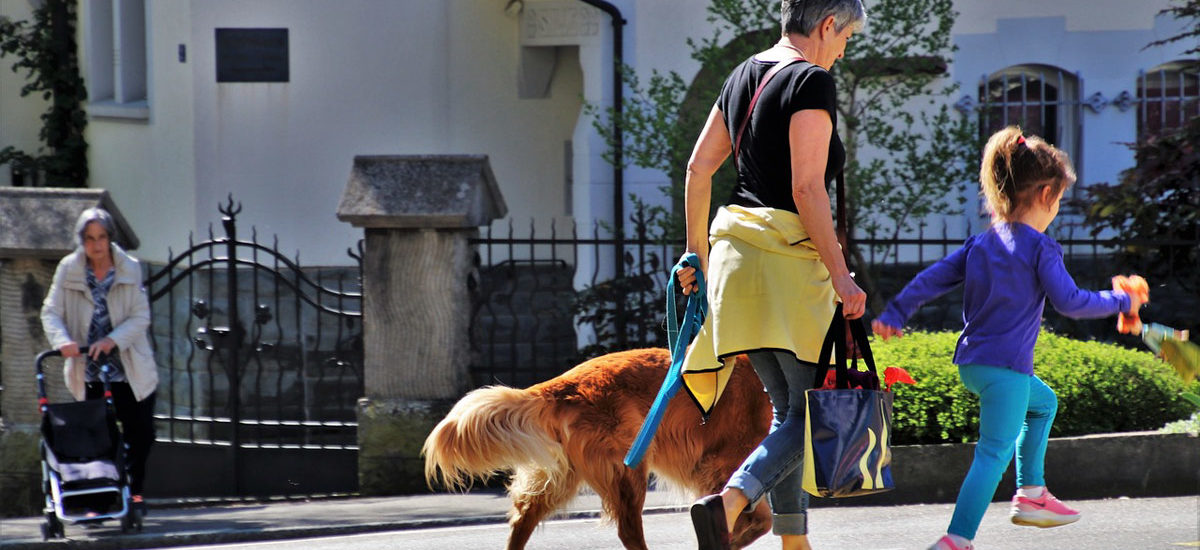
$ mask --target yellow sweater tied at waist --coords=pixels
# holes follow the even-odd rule
[[[682,369],[683,385],[707,419],[728,382],[734,363],[723,359],[739,354],[760,350],[787,351],[802,361],[815,363],[835,308],[836,297],[829,274],[796,214],[779,208],[730,206],[720,208],[711,226],[709,260],[707,277],[710,312],[686,356]]]

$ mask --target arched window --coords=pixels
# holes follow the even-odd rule
[[[1137,97],[1139,104],[1137,112],[1137,134],[1139,141],[1158,134],[1165,130],[1181,127],[1189,119],[1200,115],[1200,69],[1194,64],[1189,65],[1179,62],[1161,65],[1149,71],[1144,71],[1139,74],[1137,85]]]
[[[1021,65],[1003,69],[986,77],[979,87],[981,122],[980,127],[985,139],[993,133],[1009,125],[1019,125],[1027,135],[1037,135],[1068,153],[1078,169],[1082,126],[1079,76],[1054,67],[1038,65]]]

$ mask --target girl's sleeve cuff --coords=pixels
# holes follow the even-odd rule
[[[1131,300],[1128,294],[1122,290],[1114,290],[1110,293],[1118,300],[1119,306],[1119,312],[1124,313],[1134,313],[1131,310]]]

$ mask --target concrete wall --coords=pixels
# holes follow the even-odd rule
[[[195,119],[192,103],[193,53],[187,25],[190,9],[189,2],[150,2],[146,4],[148,118],[138,116],[134,109],[106,109],[107,116],[101,116],[91,109],[85,136],[89,144],[90,187],[108,189],[138,232],[147,235],[138,256],[153,260],[165,260],[169,245],[177,251],[186,248],[187,233],[196,227],[195,160],[193,127]],[[98,54],[88,46],[93,3],[81,2],[79,7],[80,65],[86,72],[90,58]],[[180,63],[177,57],[177,47],[182,44],[189,49],[187,62]],[[205,201],[201,210],[215,212],[215,202]]]

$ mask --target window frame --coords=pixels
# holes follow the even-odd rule
[[[91,117],[149,120],[148,47],[146,21],[147,17],[145,0],[88,0],[86,13],[87,75],[88,103],[86,109]]]
[[[1194,61],[1178,60],[1161,64],[1148,70],[1140,70],[1135,86],[1135,96],[1137,103],[1135,130],[1137,141],[1141,142],[1166,130],[1180,128],[1192,117],[1200,117],[1200,65]],[[1151,109],[1157,103],[1158,125],[1152,132],[1147,127],[1147,121],[1152,118]],[[1156,80],[1159,85],[1157,96],[1150,96],[1146,85]],[[1172,106],[1177,114],[1174,121],[1168,120],[1168,112]]]

